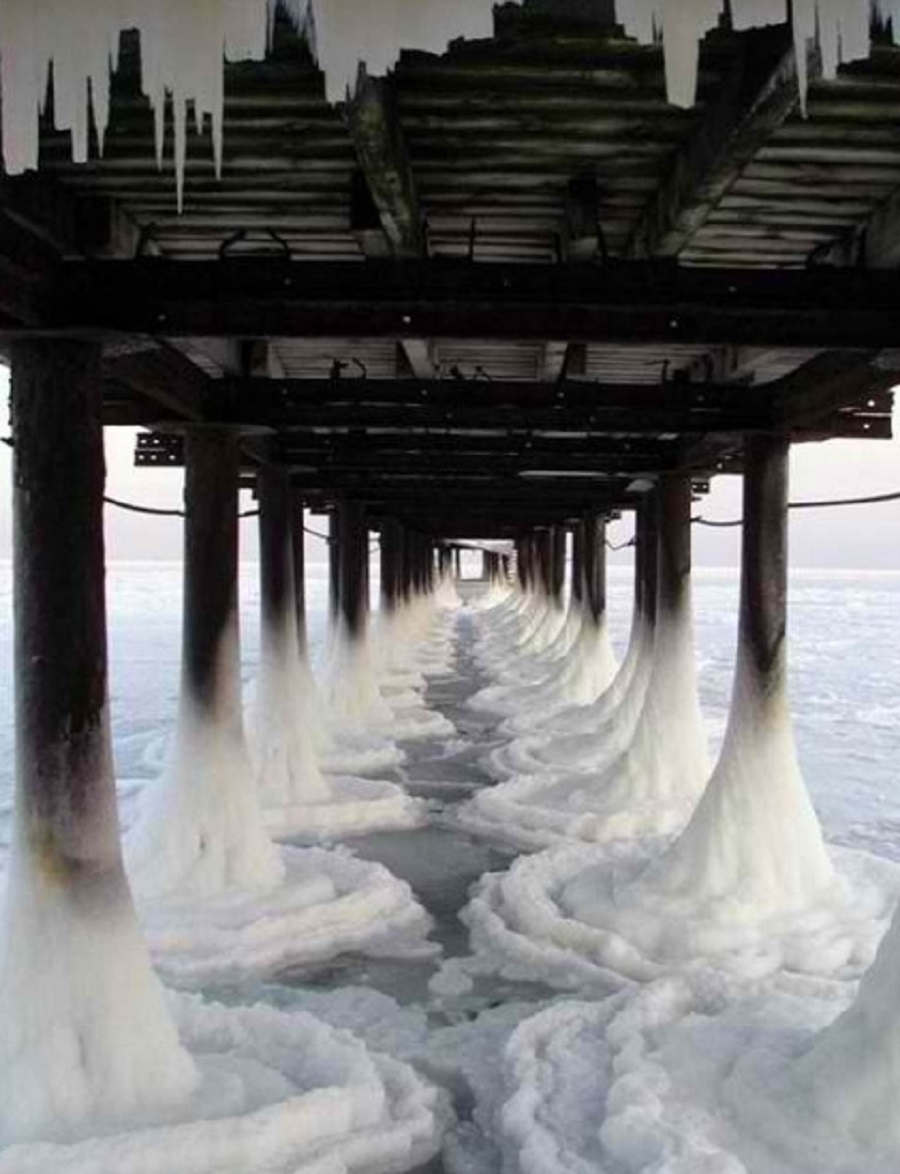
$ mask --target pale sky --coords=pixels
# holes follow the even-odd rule
[[[797,567],[900,570],[900,501],[882,505],[794,512],[791,521],[791,561]],[[797,500],[858,496],[900,491],[900,410],[895,408],[894,441],[839,441],[797,446],[793,449],[791,498]],[[182,470],[133,468],[136,429],[107,429],[108,495],[145,505],[176,509],[181,507],[183,476]],[[109,507],[105,518],[109,559],[179,559],[181,555],[181,520],[131,515]],[[694,527],[695,561],[700,566],[731,566],[739,561],[740,529],[720,531]],[[697,506],[697,512],[713,519],[737,518],[740,513],[740,477],[719,477],[709,497]],[[0,559],[11,558],[11,454],[7,445],[0,445]],[[253,520],[242,522],[242,558],[256,559],[256,527]],[[613,527],[610,536],[614,541],[628,540],[633,524],[627,519]],[[0,367],[0,398],[5,403],[8,392],[7,372]],[[312,543],[308,557],[325,560],[324,545]]]

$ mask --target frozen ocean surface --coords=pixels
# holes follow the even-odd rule
[[[635,1003],[574,1004],[538,979],[483,977],[468,989],[453,989],[454,963],[469,952],[467,932],[457,916],[482,873],[507,868],[510,856],[445,824],[439,812],[488,781],[478,762],[492,734],[492,721],[466,707],[467,696],[484,685],[467,646],[474,620],[460,619],[457,672],[431,681],[425,699],[457,724],[457,738],[416,746],[398,777],[429,802],[439,818],[427,828],[373,834],[352,842],[360,858],[385,865],[409,884],[436,921],[432,939],[452,965],[436,976],[439,958],[375,958],[353,953],[283,971],[270,981],[210,982],[203,992],[235,1006],[263,1004],[251,1013],[310,1011],[331,1028],[350,1028],[368,1047],[408,1063],[446,1089],[458,1118],[444,1142],[443,1154],[418,1174],[486,1174],[497,1169],[555,1171],[556,1136],[545,1138],[526,1111],[543,1065],[561,1069],[561,1098],[548,1121],[570,1138],[572,1151],[559,1150],[560,1170],[597,1170],[595,1120],[609,1083],[602,1059],[607,1017],[621,1013],[628,1032],[641,1031],[645,1004],[649,1022],[667,1008],[670,988],[673,1039],[681,1048],[680,1022],[690,1002],[678,983],[649,988]],[[791,668],[793,707],[803,768],[828,838],[900,861],[900,662],[900,573],[797,571],[791,580]],[[175,719],[179,671],[181,570],[178,563],[113,563],[108,570],[113,734],[119,779],[155,779]],[[695,622],[702,704],[714,749],[724,733],[732,679],[739,581],[735,570],[700,570],[695,573]],[[0,842],[8,836],[14,761],[11,567],[0,563]],[[240,570],[244,681],[253,681],[259,654],[257,566],[246,563]],[[323,564],[309,564],[307,592],[310,639],[315,663],[324,654],[327,586]],[[631,572],[615,567],[610,573],[610,620],[616,651],[622,656],[630,622]],[[626,1140],[620,1144],[621,1171],[645,1174],[645,1150]],[[752,1167],[752,1174],[809,1174],[805,1166]],[[715,1034],[725,1064],[728,1031]],[[544,1048],[543,1031],[559,1042],[555,1052]],[[607,1104],[608,1119],[616,1129],[614,1096]],[[543,1155],[537,1165],[528,1165],[535,1145]],[[679,1123],[684,1114],[673,1104],[671,1118]],[[829,1017],[811,1004],[808,1016]],[[569,1104],[565,1091],[577,1091],[577,1103]]]
[[[900,572],[797,571],[791,577],[791,672],[793,704],[803,771],[829,838],[900,859],[900,605]],[[112,714],[117,769],[120,779],[155,777],[160,751],[174,724],[179,672],[181,571],[178,563],[111,563],[108,573]],[[733,665],[739,580],[735,570],[698,569],[695,574],[695,615],[701,695],[709,731],[716,744],[724,731]],[[13,774],[12,585],[9,562],[0,564],[0,808],[8,806]],[[252,680],[258,657],[257,567],[244,563],[240,572],[244,681]],[[309,627],[314,661],[321,655],[325,634],[327,587],[325,565],[312,563],[307,568]],[[620,654],[627,636],[632,578],[627,568],[612,568],[610,576],[610,617],[614,641]]]

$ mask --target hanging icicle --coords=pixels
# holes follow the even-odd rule
[[[699,41],[718,24],[725,0],[616,0],[617,17],[627,33],[647,45],[662,37],[665,54],[667,94],[672,105],[688,107],[695,103]],[[824,79],[836,77],[838,65],[867,57],[870,50],[870,21],[873,0],[793,0],[793,32],[797,55],[797,67],[801,101],[805,105],[808,82],[808,51],[811,43],[818,45]],[[785,22],[788,18],[786,0],[731,0],[732,27],[741,30]],[[884,21],[892,17],[895,41],[900,44],[900,0],[874,0],[874,7]]]
[[[38,167],[38,121],[45,104],[52,68],[55,126],[71,133],[74,161],[87,160],[91,117],[102,149],[109,115],[110,74],[117,64],[121,32],[136,29],[141,39],[142,87],[155,113],[157,159],[163,161],[166,101],[173,102],[176,184],[181,207],[186,161],[189,108],[199,129],[209,116],[217,175],[223,162],[224,61],[259,60],[265,55],[275,10],[279,4],[306,34],[325,74],[328,100],[341,102],[354,87],[361,63],[376,77],[393,67],[402,49],[442,53],[452,39],[490,37],[493,32],[493,0],[344,0],[40,0],[3,0],[0,10],[0,38],[3,156],[8,175]],[[617,17],[629,35],[646,44],[664,40],[668,99],[678,106],[691,106],[695,101],[700,40],[718,24],[725,0],[616,0]],[[800,87],[804,102],[808,77],[807,52],[810,42],[818,43],[825,78],[834,77],[839,64],[866,57],[870,48],[869,25],[872,3],[882,20],[892,20],[895,40],[900,41],[900,0],[794,0],[793,21]],[[787,0],[731,0],[732,22],[737,30],[786,21]]]

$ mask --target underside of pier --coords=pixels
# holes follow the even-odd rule
[[[614,23],[609,4],[533,3],[498,6],[492,40],[457,43],[442,57],[406,52],[388,79],[361,78],[357,94],[339,108],[326,103],[324,80],[303,39],[286,20],[278,22],[268,59],[227,67],[223,175],[215,176],[209,136],[189,126],[182,212],[176,208],[171,107],[162,167],[155,161],[153,112],[140,90],[140,43],[125,38],[102,155],[94,132],[87,164],[72,163],[70,136],[53,130],[51,92],[40,141],[40,171],[0,184],[0,346],[22,339],[85,338],[99,345],[105,425],[146,425],[137,462],[168,467],[183,462],[184,431],[198,425],[228,425],[241,434],[242,478],[252,484],[261,463],[283,465],[307,506],[327,510],[343,497],[359,501],[373,530],[392,519],[432,539],[515,537],[530,528],[631,508],[661,474],[684,472],[701,488],[718,472],[741,472],[746,437],[773,432],[796,442],[890,435],[891,387],[898,378],[900,168],[895,139],[900,100],[900,50],[878,36],[871,57],[823,81],[814,56],[804,112],[788,26],[710,33],[701,47],[698,104],[688,111],[666,105],[662,47],[639,46]]]

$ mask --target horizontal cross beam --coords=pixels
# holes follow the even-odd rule
[[[223,261],[186,263],[154,257],[127,261],[69,262],[33,296],[34,324],[19,331],[89,335],[122,333],[169,337],[307,338],[326,337],[496,339],[544,342],[562,337],[574,342],[685,344],[877,349],[893,347],[900,332],[900,272],[835,270],[732,270],[680,267],[668,261],[618,261],[605,264],[475,264],[450,260],[378,260],[306,264],[274,258],[234,258]]]

